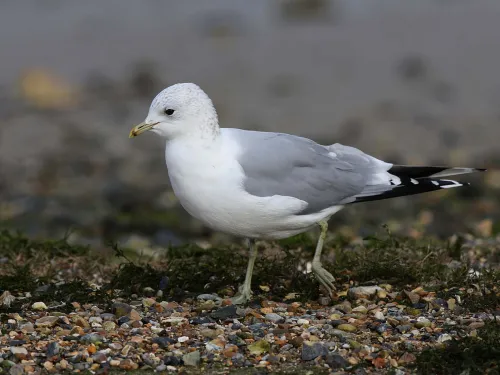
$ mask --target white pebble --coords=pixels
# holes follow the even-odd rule
[[[32,304],[32,309],[37,310],[47,310],[48,308],[44,302],[36,302]]]
[[[181,343],[183,343],[189,340],[189,337],[185,336],[182,336],[178,338],[178,342]]]
[[[308,325],[309,323],[310,322],[306,319],[298,319],[297,324],[302,325]]]

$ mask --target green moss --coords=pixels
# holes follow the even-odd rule
[[[423,374],[459,374],[466,373],[471,375],[490,374],[500,374],[500,324],[491,321],[478,331],[478,337],[467,337],[461,340],[455,340],[451,341],[443,348],[430,348],[423,351],[417,356],[416,365],[418,373]]]
[[[87,246],[75,245],[68,243],[67,238],[65,238],[54,240],[37,240],[29,239],[21,233],[4,230],[0,230],[0,254],[10,257],[17,257],[21,255],[27,257],[32,257],[37,256],[41,253],[45,253],[53,257],[66,257],[70,255],[87,255],[91,249]]]

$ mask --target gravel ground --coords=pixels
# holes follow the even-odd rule
[[[456,298],[441,299],[420,287],[412,291],[396,291],[388,284],[377,286],[353,287],[338,294],[350,297],[340,303],[331,305],[326,297],[321,300],[329,306],[312,303],[263,301],[246,307],[237,307],[215,295],[209,294],[200,295],[196,301],[187,300],[182,303],[164,301],[153,297],[138,299],[130,303],[115,302],[109,310],[90,304],[72,303],[73,311],[69,313],[58,312],[58,306],[48,306],[42,301],[33,303],[21,312],[8,314],[0,340],[1,366],[4,372],[12,374],[39,373],[43,369],[51,373],[88,370],[103,374],[110,369],[134,370],[138,369],[177,372],[185,368],[199,368],[202,372],[253,366],[269,370],[299,366],[305,369],[344,372],[358,368],[357,373],[376,373],[383,369],[394,369],[396,374],[404,374],[415,365],[416,353],[427,347],[442,345],[462,335],[477,336],[477,331],[496,316],[486,313],[466,314]]]
[[[191,256],[192,265],[177,262],[178,272],[153,263],[162,270],[157,275],[149,265],[121,264],[118,268],[111,264],[99,269],[102,259],[95,255],[63,255],[81,248],[64,248],[63,243],[28,243],[16,237],[8,237],[0,246],[5,251],[5,243],[21,247],[2,261],[11,272],[0,272],[0,322],[0,374],[27,374],[77,372],[102,373],[125,371],[223,374],[272,373],[399,374],[420,373],[424,374],[457,373],[469,369],[469,373],[498,373],[500,353],[500,291],[498,284],[498,257],[500,238],[478,239],[468,236],[459,247],[450,244],[443,248],[449,256],[457,247],[461,252],[460,261],[447,259],[445,267],[428,270],[444,260],[436,255],[441,247],[408,242],[394,237],[377,240],[375,245],[367,245],[367,258],[354,257],[358,265],[343,260],[345,270],[338,273],[337,292],[330,297],[303,289],[319,287],[310,275],[290,272],[289,264],[278,261],[262,271],[263,264],[258,262],[254,282],[255,298],[246,306],[233,306],[228,298],[234,293],[237,280],[228,288],[218,289],[216,275],[222,273],[243,272],[236,256],[232,265],[206,266],[202,257]],[[184,287],[207,291],[186,293],[174,298],[171,291]],[[429,282],[419,282],[414,279],[424,271],[436,273]],[[292,282],[301,278],[309,280],[301,289]],[[198,277],[203,287],[184,283]],[[50,259],[41,257],[44,247],[51,250]],[[341,248],[347,254],[356,250],[345,244]],[[268,272],[289,276],[275,279]],[[222,263],[227,254],[223,254],[213,262]],[[409,251],[415,251],[405,260],[399,258]],[[173,289],[165,288],[169,282],[179,284]],[[376,258],[371,250],[378,250],[383,258]],[[26,248],[33,252],[32,259],[26,255]],[[377,274],[379,281],[367,280]],[[384,256],[389,256],[391,261],[385,264]],[[185,273],[181,279],[175,272]]]

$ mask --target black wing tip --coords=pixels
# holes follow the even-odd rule
[[[474,170],[478,172],[485,172],[488,170],[485,168],[475,168]]]

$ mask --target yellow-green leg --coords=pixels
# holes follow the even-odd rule
[[[312,270],[316,278],[327,291],[330,296],[335,289],[334,283],[335,279],[332,274],[322,267],[321,260],[321,255],[323,246],[326,236],[328,228],[328,223],[325,221],[321,221],[317,224],[320,226],[321,230],[314,256],[312,263]]]
[[[257,248],[255,242],[252,238],[248,240],[249,256],[249,261],[247,266],[247,270],[245,278],[244,284],[239,287],[239,293],[234,297],[231,300],[233,304],[242,304],[247,302],[252,298],[251,282],[255,261],[257,257]]]

